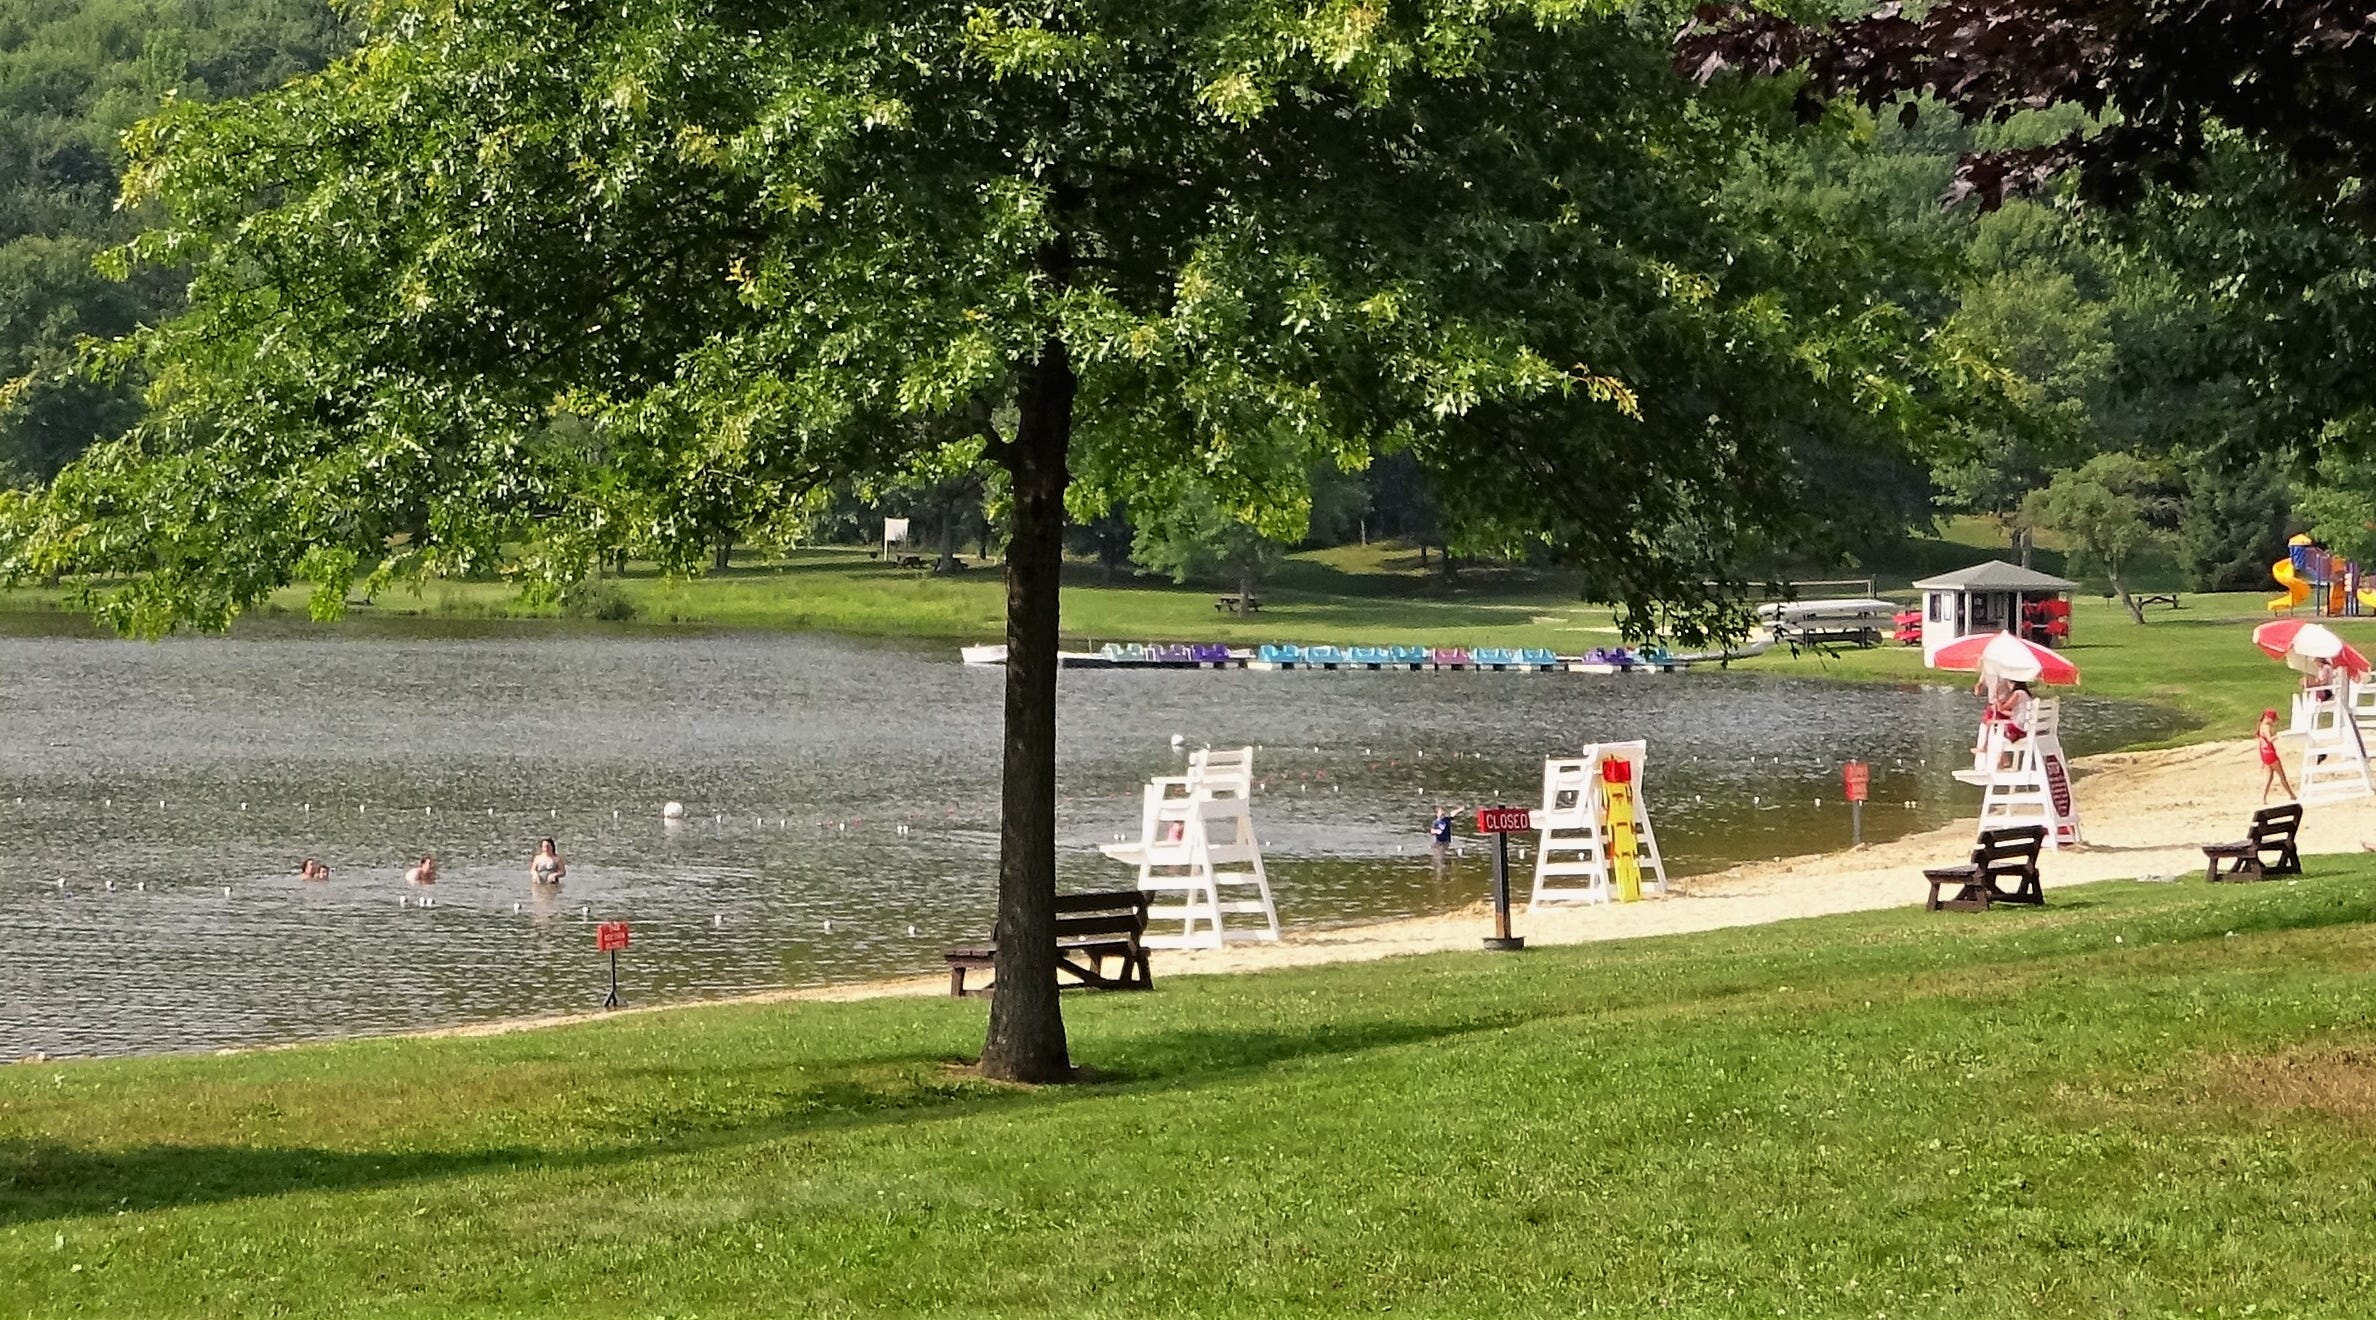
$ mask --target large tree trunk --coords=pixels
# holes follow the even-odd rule
[[[713,570],[723,572],[731,569],[734,538],[730,535],[721,535],[713,545]]]
[[[1007,459],[1013,486],[1007,569],[1007,656],[995,981],[980,1071],[990,1078],[1027,1082],[1065,1081],[1071,1073],[1057,987],[1053,900],[1058,611],[1069,433],[1077,381],[1062,343],[1052,335],[1020,383],[1018,424]]]
[[[940,574],[948,574],[955,571],[958,516],[954,500],[944,507],[941,522],[940,552],[935,571]]]

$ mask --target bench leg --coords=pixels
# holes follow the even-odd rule
[[[967,996],[965,985],[967,969],[961,965],[952,965],[950,971],[950,997],[963,998]]]

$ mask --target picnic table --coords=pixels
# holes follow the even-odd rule
[[[1216,598],[1215,609],[1241,615],[1259,612],[1261,604],[1259,598],[1251,594],[1237,593],[1223,593]]]
[[[1135,889],[1057,895],[1053,901],[1059,976],[1081,986],[1104,989],[1151,989],[1151,967],[1144,937],[1152,897],[1145,891]],[[955,998],[990,991],[966,986],[968,971],[995,971],[997,945],[989,940],[977,945],[951,949],[943,955],[950,969],[950,995]],[[1119,972],[1109,973],[1104,965],[1108,958],[1118,960]]]

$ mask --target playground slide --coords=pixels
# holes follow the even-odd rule
[[[2285,589],[2287,594],[2271,598],[2265,606],[2269,612],[2289,611],[2298,607],[2309,598],[2310,586],[2295,575],[2293,563],[2289,558],[2277,562],[2272,569],[2273,578]]]
[[[2273,565],[2272,577],[2286,589],[2286,595],[2269,598],[2265,608],[2270,612],[2288,612],[2299,607],[2309,599],[2311,586],[2296,576],[2290,558]],[[2331,615],[2340,615],[2350,612],[2345,609],[2346,596],[2344,586],[2339,581],[2330,585],[2324,612]],[[2358,592],[2358,600],[2362,613],[2376,613],[2376,588],[2365,588]]]

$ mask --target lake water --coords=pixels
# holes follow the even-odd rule
[[[939,949],[985,931],[993,901],[1001,670],[961,667],[951,647],[743,633],[575,631],[549,625],[362,622],[330,629],[261,621],[231,637],[139,645],[94,637],[64,618],[0,619],[0,1057],[176,1050],[416,1028],[595,1006],[606,987],[590,923],[623,918],[636,932],[621,975],[630,1004],[934,970]],[[1672,871],[1685,874],[1844,842],[1837,767],[1852,755],[1875,764],[1869,837],[1937,824],[1974,793],[1947,780],[1969,744],[1973,699],[1954,688],[1852,686],[1707,673],[1681,676],[1065,671],[1060,714],[1060,873],[1074,887],[1126,882],[1094,846],[1137,828],[1138,785],[1184,763],[1168,743],[1259,746],[1257,814],[1283,922],[1296,929],[1450,909],[1484,895],[1487,871],[1476,846],[1441,869],[1428,860],[1424,830],[1433,805],[1531,801],[1544,759],[1599,739],[1648,738],[1647,799]],[[2065,714],[2075,755],[2171,731],[2171,715],[2147,707],[2074,699]],[[557,899],[531,897],[525,867],[539,835],[558,837],[571,872]],[[441,859],[435,907],[410,907],[402,870],[425,851]],[[309,854],[334,868],[330,884],[301,884],[293,870]],[[665,801],[686,804],[682,827],[663,825]]]

